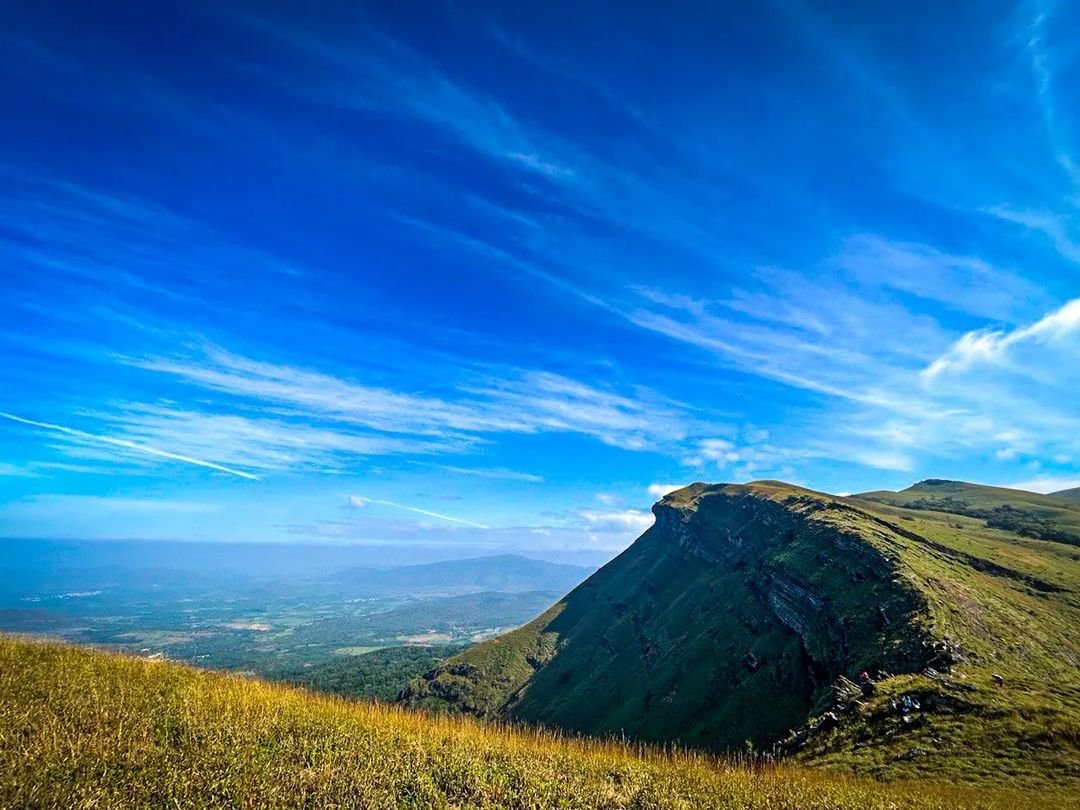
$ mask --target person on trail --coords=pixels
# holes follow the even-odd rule
[[[859,677],[860,686],[863,694],[866,698],[870,696],[875,692],[875,686],[873,681],[867,671],[863,671]]]

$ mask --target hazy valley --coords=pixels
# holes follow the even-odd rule
[[[589,574],[592,569],[508,555],[410,565],[359,566],[364,550],[316,562],[290,548],[232,548],[233,561],[223,549],[210,550],[210,559],[200,563],[197,545],[141,549],[144,560],[119,543],[117,547],[5,540],[8,553],[0,566],[0,631],[45,636],[146,657],[158,657],[201,666],[288,679],[304,677],[307,670],[348,657],[407,645],[437,649],[442,655],[513,628],[533,618]],[[415,651],[423,662],[428,652]],[[250,564],[236,562],[261,557]],[[402,660],[413,660],[407,650]]]

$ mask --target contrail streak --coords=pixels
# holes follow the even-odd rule
[[[158,457],[182,462],[226,473],[250,480],[260,480],[258,476],[205,460],[166,451],[126,440],[93,434],[61,425],[35,421],[0,411],[0,417],[22,424],[68,435],[140,452]]]
[[[359,501],[359,505],[369,503],[387,506],[420,514],[448,521],[462,524],[482,529],[490,529],[490,527],[479,523],[434,512],[385,500],[367,498],[362,496],[351,496],[354,504]]]

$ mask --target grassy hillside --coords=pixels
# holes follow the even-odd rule
[[[566,739],[554,734],[481,725],[467,720],[421,715],[369,704],[356,704],[252,680],[55,645],[0,638],[0,806],[26,808],[294,807],[417,808],[724,808],[786,810],[897,810],[950,807],[994,810],[1077,806],[1075,798],[1065,793],[1030,794],[1006,790],[985,791],[943,784],[883,785],[783,767],[748,768],[719,763],[701,755],[632,748],[617,743]]]
[[[1080,501],[1080,487],[1064,490],[1052,493],[1053,496],[1066,498]]]
[[[1044,495],[1017,490],[936,479],[930,479],[900,492],[883,491],[864,493],[856,497],[866,501],[877,501],[916,510],[937,511],[984,519],[989,527],[1002,529],[1026,537],[1051,540],[1080,545],[1080,501],[1073,503],[1066,493]]]
[[[920,492],[841,499],[769,481],[746,486],[694,485],[669,495],[654,508],[658,522],[631,547],[535,622],[500,639],[475,646],[412,684],[404,698],[412,705],[515,718],[591,733],[624,732],[636,739],[676,741],[723,750],[737,749],[748,740],[760,749],[775,746],[795,759],[886,778],[944,778],[1029,785],[1080,784],[1080,554],[1075,546],[992,527],[988,519],[926,509]],[[1070,531],[1073,513],[1045,496],[932,486],[934,496],[966,511],[1001,504],[995,492],[1027,505],[1057,530]],[[874,694],[865,697],[852,683],[864,669],[879,675]],[[891,706],[907,695],[922,708],[906,718]]]

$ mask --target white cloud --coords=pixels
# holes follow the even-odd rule
[[[697,439],[690,450],[682,459],[682,463],[687,466],[694,467],[701,467],[711,462],[721,468],[740,461],[742,457],[735,443],[729,440],[720,438]]]
[[[1003,351],[1004,333],[988,331],[986,332],[971,332],[964,335],[943,355],[932,362],[923,372],[923,378],[930,380],[946,372],[962,371],[977,363],[998,363]]]
[[[687,486],[687,484],[671,484],[655,483],[648,486],[647,491],[650,496],[657,498],[661,498],[672,492]]]
[[[640,532],[648,528],[652,525],[654,518],[652,513],[636,509],[612,510],[581,509],[577,513],[579,517],[585,521],[590,530],[598,532],[622,532],[629,530]]]
[[[734,461],[738,458],[733,458],[735,447],[733,442],[723,439],[714,439],[705,439],[698,442],[698,454],[706,460],[721,461]]]
[[[584,508],[576,510],[571,516],[568,524],[585,537],[592,546],[599,548],[625,548],[645,531],[652,526],[655,517],[648,511],[631,508],[611,508],[603,509]]]
[[[1080,475],[1072,476],[1049,476],[1039,477],[1022,481],[999,485],[1007,488],[1016,489],[1039,493],[1051,493],[1080,487]]]
[[[923,373],[924,378],[931,381],[944,374],[964,372],[975,366],[1002,364],[1008,361],[1010,352],[1026,344],[1037,346],[1059,344],[1065,339],[1080,333],[1080,298],[1068,302],[1058,309],[1049,313],[1035,323],[1010,331],[999,330],[970,332],[961,337],[947,352],[932,362]],[[1080,343],[1074,348],[1076,358],[1080,360]]]
[[[885,449],[867,449],[865,450],[856,450],[850,454],[850,460],[875,469],[894,471],[911,471],[914,467],[914,461],[907,453]]]
[[[805,448],[785,448],[767,442],[768,433],[751,429],[740,432],[739,441],[711,438],[699,440],[682,460],[683,465],[695,468],[702,468],[703,473],[700,477],[706,480],[716,480],[716,472],[723,471],[722,475],[726,480],[745,481],[767,475],[773,477],[782,477],[790,472],[789,464],[794,461],[818,457],[825,455]]]

